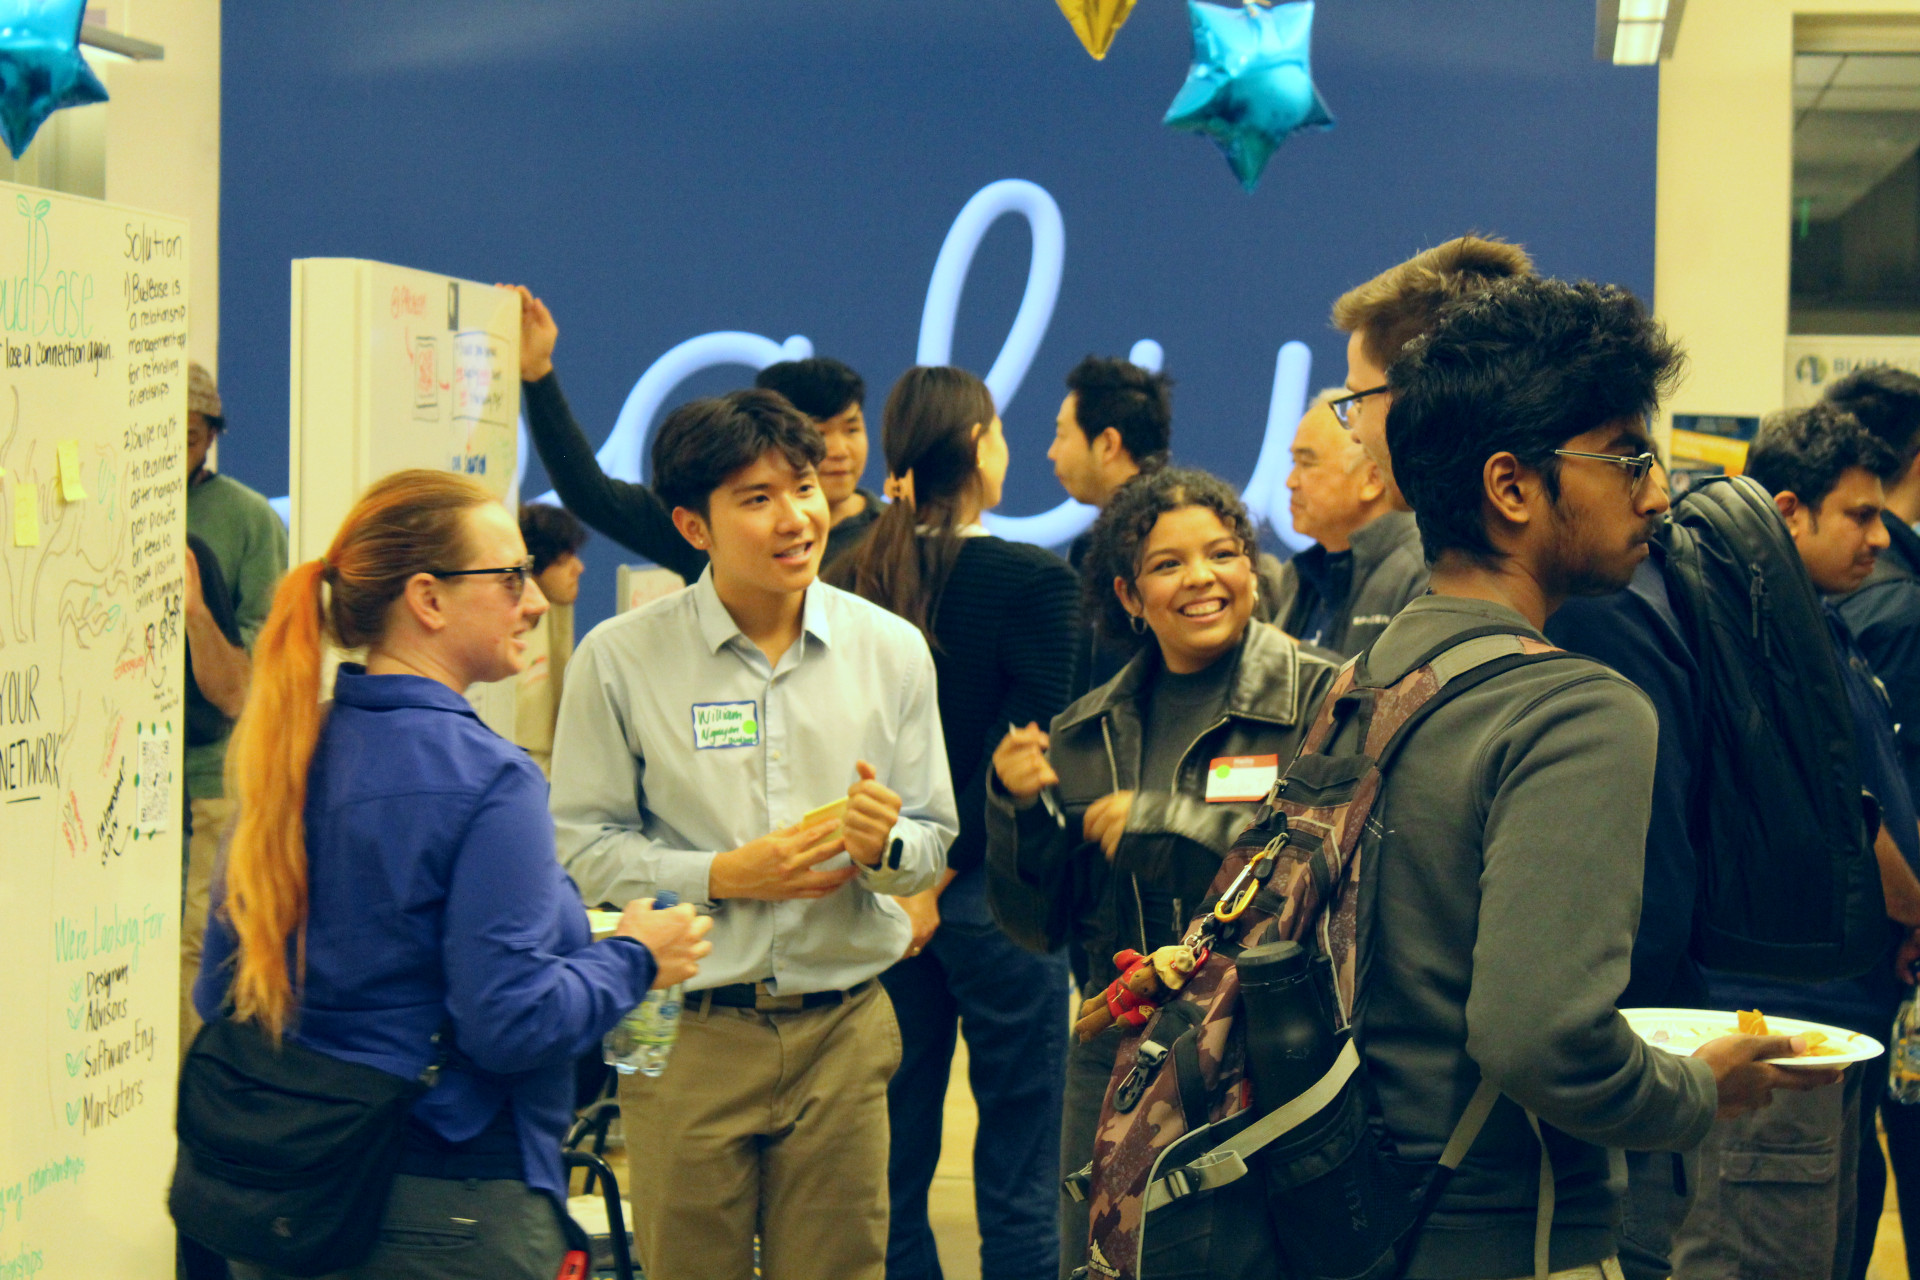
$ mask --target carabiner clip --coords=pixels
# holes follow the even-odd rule
[[[1248,909],[1261,886],[1259,880],[1243,873],[1231,893],[1232,897],[1223,896],[1215,908],[1215,918],[1224,923],[1230,923],[1236,920]]]

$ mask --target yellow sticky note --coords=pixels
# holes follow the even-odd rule
[[[16,547],[34,547],[38,545],[40,534],[38,492],[34,485],[16,482],[12,487],[13,501],[13,542]]]
[[[77,440],[65,440],[58,443],[57,450],[58,464],[63,498],[69,503],[83,501],[87,495],[82,483]]]

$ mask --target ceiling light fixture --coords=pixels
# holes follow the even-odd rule
[[[1594,57],[1618,65],[1652,65],[1672,54],[1686,0],[1596,0],[1596,14]]]

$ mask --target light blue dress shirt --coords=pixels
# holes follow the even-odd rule
[[[847,988],[872,977],[901,957],[912,935],[905,913],[892,899],[933,887],[958,824],[937,705],[934,665],[923,636],[903,618],[819,581],[805,595],[801,636],[774,665],[739,629],[717,595],[708,570],[693,586],[598,625],[581,643],[569,666],[555,737],[551,798],[559,855],[588,903],[622,903],[669,889],[713,914],[712,951],[690,989],[761,980],[781,995]],[[873,765],[881,782],[902,796],[897,869],[883,862],[821,900],[710,899],[709,870],[716,852],[737,848],[847,794],[860,759]],[[822,864],[822,870],[849,865],[843,853]]]

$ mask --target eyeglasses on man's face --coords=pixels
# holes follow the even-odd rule
[[[1352,430],[1351,414],[1355,405],[1365,398],[1390,391],[1390,387],[1386,383],[1376,387],[1347,394],[1328,401],[1327,405],[1343,429]]]
[[[1658,462],[1657,456],[1651,452],[1628,456],[1557,449],[1552,452],[1558,457],[1592,459],[1606,462],[1621,468],[1627,472],[1630,482],[1630,495],[1636,499],[1642,495],[1653,468]]]
[[[495,568],[482,568],[459,570],[447,570],[431,569],[426,571],[433,576],[443,578],[453,578],[488,575],[500,575],[507,589],[516,600],[522,595],[532,574],[534,560],[531,555],[514,565]]]

